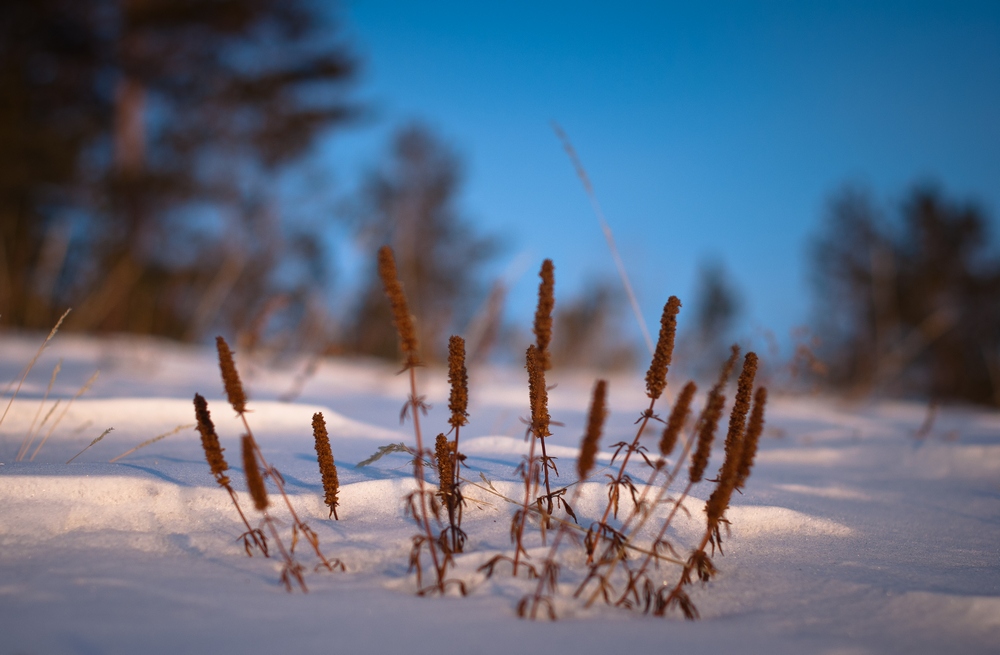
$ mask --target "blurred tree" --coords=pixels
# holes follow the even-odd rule
[[[319,258],[312,239],[286,238],[276,213],[274,179],[303,156],[324,130],[343,123],[357,111],[343,99],[356,64],[336,40],[317,8],[302,0],[7,0],[0,10],[0,311],[8,324],[46,328],[61,305],[75,305],[68,328],[142,332],[190,339],[220,319],[231,328],[245,324],[268,298],[282,290],[302,303],[315,279],[277,280],[276,272],[290,256]]]
[[[458,157],[426,127],[415,124],[403,128],[394,137],[389,158],[385,165],[369,174],[348,212],[370,262],[361,296],[345,336],[348,350],[388,358],[397,357],[397,341],[389,309],[375,265],[375,252],[382,244],[389,244],[394,250],[400,279],[407,295],[410,310],[415,317],[423,357],[430,361],[442,359],[447,353],[447,330],[462,327],[469,319],[479,292],[477,272],[496,250],[496,240],[475,235],[469,220],[455,206],[461,179],[461,167]]]
[[[620,318],[627,314],[627,306],[618,284],[610,282],[588,284],[580,295],[567,301],[556,304],[553,320],[553,340],[551,345],[553,365],[558,368],[577,367],[599,370],[616,371],[629,369],[637,363],[637,355],[634,345],[624,338]]]
[[[741,310],[740,297],[721,261],[709,260],[701,263],[698,270],[689,326],[683,331],[682,346],[678,351],[684,353],[684,364],[695,377],[717,375],[718,367],[729,355],[734,329]],[[680,324],[685,325],[683,310]]]
[[[949,201],[933,188],[915,188],[901,206],[901,220],[893,224],[881,217],[866,194],[849,188],[832,199],[826,231],[815,246],[815,269],[823,340],[831,381],[858,391],[877,389],[896,394],[920,394],[938,400],[962,400],[1000,405],[1000,257],[990,249],[985,218],[978,208]]]

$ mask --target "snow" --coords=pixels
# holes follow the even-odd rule
[[[724,652],[822,654],[996,652],[1000,634],[1000,413],[968,408],[941,408],[929,435],[917,437],[928,410],[920,403],[845,404],[830,398],[773,394],[755,471],[727,514],[733,525],[714,581],[691,588],[702,620],[686,622],[678,613],[662,619],[598,604],[586,609],[571,593],[584,574],[581,550],[567,542],[561,551],[562,574],[556,622],[517,619],[515,605],[534,583],[509,576],[509,567],[487,580],[477,568],[498,553],[510,554],[509,521],[516,508],[492,492],[518,499],[523,489],[514,470],[527,449],[521,417],[528,413],[524,371],[488,367],[471,371],[471,423],[462,433],[468,503],[463,526],[471,538],[452,575],[469,585],[469,597],[419,598],[407,562],[414,525],[405,515],[403,497],[416,486],[406,456],[395,453],[360,469],[354,465],[388,443],[414,444],[411,426],[397,420],[409,387],[393,366],[363,361],[325,359],[294,402],[281,402],[305,364],[236,357],[251,397],[248,420],[266,457],[283,473],[293,504],[318,535],[324,554],[344,561],[346,573],[314,572],[315,556],[300,550],[310,594],[284,591],[277,561],[244,554],[239,520],[226,493],[213,482],[195,430],[183,429],[112,464],[107,461],[152,437],[193,422],[193,393],[206,395],[244,508],[251,509],[238,465],[241,425],[225,402],[212,351],[135,338],[100,340],[59,334],[33,369],[0,428],[0,653],[332,652],[479,653]],[[571,483],[593,377],[553,371],[550,411],[562,424],[549,439],[564,483]],[[33,462],[14,460],[60,357],[64,366],[44,411],[58,398],[65,404],[96,369],[103,371],[96,385],[76,402]],[[640,373],[610,379],[610,418],[598,467],[608,467],[611,444],[634,435],[634,421],[647,402]],[[312,442],[311,415],[318,410],[325,414],[342,485],[339,523],[328,520]],[[671,531],[676,546],[690,548],[704,530],[702,506],[712,486],[697,485]],[[42,340],[37,335],[1,335],[0,379],[16,379]],[[430,437],[446,426],[446,372],[429,367],[418,374],[433,409],[421,422]],[[598,519],[606,497],[603,470],[581,485],[575,509],[581,521]],[[527,545],[534,562],[547,552],[534,528]],[[65,463],[108,427],[115,429],[69,465]],[[721,449],[715,449],[710,472],[721,464]],[[676,579],[676,570],[663,568],[664,580]]]

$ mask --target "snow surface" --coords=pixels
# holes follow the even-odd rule
[[[508,521],[516,508],[485,490],[480,473],[501,492],[517,498],[521,486],[514,469],[526,451],[520,417],[528,413],[524,371],[486,368],[471,371],[471,424],[462,432],[469,502],[464,527],[471,538],[453,573],[470,585],[469,597],[420,598],[406,563],[415,526],[404,514],[402,497],[415,485],[405,455],[393,454],[361,469],[354,466],[384,444],[413,441],[411,427],[397,420],[409,388],[393,367],[361,361],[324,360],[294,402],[281,402],[305,365],[236,359],[251,395],[249,421],[266,456],[284,475],[293,504],[318,534],[324,552],[345,562],[347,573],[311,572],[316,558],[300,550],[310,594],[285,592],[275,560],[246,556],[237,538],[243,530],[227,495],[213,481],[194,429],[185,429],[110,465],[108,460],[159,434],[193,423],[192,396],[198,391],[208,398],[244,508],[251,509],[239,467],[239,426],[223,395],[212,351],[132,338],[97,340],[59,334],[33,369],[0,429],[0,653],[334,652],[339,653],[826,653],[1000,653],[1000,414],[961,408],[942,409],[928,435],[916,437],[928,411],[921,404],[887,403],[848,406],[827,398],[772,395],[759,459],[745,491],[727,512],[733,529],[713,582],[691,588],[702,619],[693,623],[676,614],[663,619],[601,605],[586,609],[571,594],[582,573],[580,549],[568,543],[561,551],[563,572],[557,622],[520,620],[513,608],[535,584],[502,572],[487,580],[476,569],[496,553],[511,553]],[[549,374],[552,418],[563,423],[550,439],[565,484],[571,482],[593,378],[556,371]],[[59,358],[64,366],[44,411],[58,398],[64,405],[96,369],[103,371],[95,387],[74,403],[34,462],[14,462]],[[309,423],[316,410],[327,418],[342,487],[339,523],[327,519]],[[647,403],[640,373],[610,379],[611,414],[603,445],[633,436],[635,420]],[[430,436],[446,426],[447,384],[444,370],[421,369],[421,390],[434,407],[422,423]],[[707,482],[694,490],[671,534],[676,545],[689,548],[703,530],[703,501],[711,490]],[[42,338],[5,335],[0,340],[0,380],[16,379]],[[584,485],[575,508],[582,522],[599,518],[606,492],[600,472]],[[537,530],[530,531],[529,551],[536,561],[545,556]],[[115,430],[69,465],[65,462],[110,426]],[[664,568],[664,580],[676,579],[676,570]],[[709,471],[722,462],[717,448]],[[656,430],[646,444],[655,450]]]

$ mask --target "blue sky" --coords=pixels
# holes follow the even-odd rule
[[[614,266],[584,192],[549,123],[557,120],[571,137],[590,175],[624,257],[648,322],[654,327],[665,299],[673,293],[692,304],[698,264],[712,258],[723,263],[745,300],[744,334],[770,328],[780,337],[809,319],[812,301],[807,254],[831,195],[848,183],[864,185],[886,206],[895,206],[915,182],[935,181],[953,198],[977,201],[991,216],[996,234],[1000,205],[1000,3],[922,2],[658,2],[385,2],[350,0],[339,6],[346,33],[365,64],[357,95],[376,110],[372,122],[336,137],[324,152],[345,187],[383,153],[391,131],[416,118],[435,128],[465,159],[467,177],[461,204],[483,233],[502,234],[508,247],[490,270],[497,274],[522,260],[509,317],[530,320],[538,265],[547,256],[557,264],[557,298],[569,298],[595,279],[614,278]]]

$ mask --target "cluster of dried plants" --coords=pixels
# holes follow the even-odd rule
[[[321,550],[318,535],[299,515],[286,492],[284,479],[278,470],[265,459],[247,419],[247,396],[235,365],[233,354],[225,340],[218,336],[217,345],[220,371],[227,399],[241,421],[244,431],[241,440],[241,454],[247,488],[255,508],[261,515],[259,526],[253,527],[241,508],[237,496],[225,472],[228,468],[208,408],[207,402],[199,393],[194,396],[195,416],[207,462],[218,484],[228,492],[238,513],[247,529],[241,536],[247,555],[251,557],[255,549],[268,558],[274,547],[282,561],[281,581],[288,591],[292,591],[296,583],[303,592],[308,592],[304,577],[306,569],[296,558],[296,547],[302,539],[310,546],[319,561],[314,569],[332,571],[346,569],[340,560],[327,558]],[[337,475],[322,413],[313,416],[313,428],[321,474],[331,515],[335,515],[337,504]],[[279,529],[281,524],[274,518],[270,509],[271,505],[265,481],[269,481],[279,493],[291,519],[290,545],[286,546]],[[269,534],[272,546],[268,545]]]
[[[733,492],[742,488],[750,472],[764,424],[765,388],[753,389],[759,359],[752,351],[744,356],[725,442],[725,456],[705,508],[705,529],[701,539],[684,558],[670,538],[669,528],[696,484],[704,480],[715,435],[726,406],[725,390],[739,357],[739,348],[734,346],[695,421],[690,420],[697,387],[689,380],[678,394],[666,421],[659,416],[656,404],[667,388],[667,376],[673,355],[680,301],[672,296],[663,308],[659,337],[645,380],[649,406],[639,415],[634,439],[612,444],[613,454],[607,473],[607,500],[600,518],[583,527],[573,509],[593,471],[607,409],[607,380],[596,381],[578,462],[575,489],[555,484],[560,472],[545,445],[555,423],[549,414],[546,371],[551,368],[549,353],[554,302],[554,266],[546,259],[540,271],[539,299],[534,322],[535,341],[526,351],[530,416],[526,421],[527,453],[517,470],[525,488],[521,500],[505,499],[518,505],[509,525],[513,552],[496,554],[479,569],[488,578],[498,573],[500,563],[509,563],[514,578],[524,573],[537,584],[517,605],[518,616],[557,619],[556,604],[562,565],[561,547],[569,537],[581,546],[586,570],[573,595],[588,607],[599,599],[610,605],[662,615],[676,608],[689,620],[699,616],[687,590],[696,578],[705,583],[718,573],[712,559],[717,549],[722,554],[723,532],[729,532],[726,514]],[[467,423],[468,382],[464,367],[464,341],[453,336],[450,342],[449,373],[452,442],[444,433],[438,435],[433,453],[423,447],[419,420],[428,407],[417,391],[415,369],[421,364],[416,335],[390,247],[379,251],[380,271],[404,358],[403,369],[410,377],[410,394],[400,417],[413,420],[417,449],[405,449],[413,455],[417,490],[406,497],[407,509],[421,530],[414,538],[409,565],[416,571],[418,594],[445,593],[450,584],[467,593],[465,582],[447,577],[454,555],[464,550],[468,536],[460,529],[461,515],[459,428]],[[530,526],[537,526],[543,546],[554,529],[545,560],[533,561],[525,544]],[[663,424],[658,455],[653,458],[641,439],[657,423]],[[429,462],[439,471],[438,492],[428,492],[424,466]],[[423,568],[428,558],[436,574],[432,585],[423,586]],[[687,482],[679,493],[671,489],[685,464],[688,469]],[[435,539],[432,521],[444,527]],[[680,455],[670,457],[683,438]],[[637,467],[646,473],[637,483]],[[442,505],[447,512],[447,525],[442,517]],[[672,578],[666,570],[670,566],[676,571]]]

